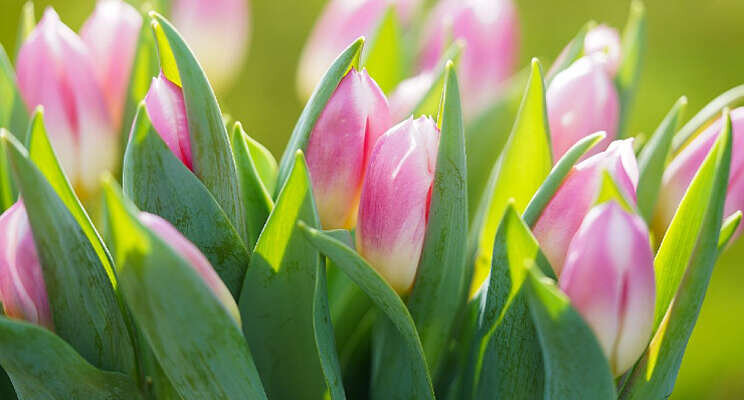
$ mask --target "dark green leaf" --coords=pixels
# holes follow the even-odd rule
[[[628,125],[632,103],[635,97],[646,48],[646,21],[645,8],[641,0],[632,0],[629,17],[622,36],[622,47],[621,51],[622,57],[615,79],[615,83],[617,88],[620,102],[620,114],[618,132],[618,137],[623,138],[629,136]]]
[[[334,337],[334,332],[328,302],[328,292],[326,280],[326,270],[324,264],[319,262],[316,274],[316,283],[313,298],[313,321],[314,335],[318,353],[331,400],[345,400],[346,396],[344,390],[341,369],[338,358],[337,349]]]

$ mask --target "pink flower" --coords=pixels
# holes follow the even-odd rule
[[[543,211],[533,229],[535,235],[545,255],[559,277],[563,269],[569,244],[597,197],[603,171],[607,171],[625,193],[631,201],[635,202],[635,191],[638,180],[638,168],[632,146],[632,139],[612,142],[607,150],[591,157],[577,164],[569,173],[565,180]]]
[[[356,235],[357,250],[387,281],[398,293],[405,294],[412,288],[421,252],[428,221],[431,192],[436,164],[439,136],[439,131],[434,121],[426,116],[415,120],[410,118],[393,127],[379,139],[370,157],[370,162],[362,190]]]
[[[619,67],[622,57],[622,48],[620,36],[617,30],[606,25],[601,24],[588,31],[584,40],[584,53],[602,62],[605,69],[610,77],[614,77]]]
[[[639,216],[628,213],[612,201],[593,208],[587,215],[569,246],[565,267],[560,279],[560,286],[594,332],[609,362],[615,376],[621,375],[633,365],[647,347],[652,331],[655,300],[655,281],[652,251],[650,247],[648,230],[644,222]]]
[[[365,171],[372,148],[378,139],[392,124],[387,101],[381,90],[365,70],[359,71],[351,69],[341,81],[321,113],[310,135],[306,150],[307,161],[321,223],[325,229],[352,228],[355,224],[357,207]]]
[[[150,88],[145,98],[145,107],[154,128],[175,156],[185,164],[188,168],[193,170],[191,146],[188,122],[182,90],[179,86],[171,82],[161,73],[158,77],[153,78]]]
[[[54,326],[49,304],[42,270],[24,204],[20,200],[0,215],[0,299],[6,315],[10,317],[27,321],[53,330]]]

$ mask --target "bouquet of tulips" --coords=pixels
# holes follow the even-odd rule
[[[49,8],[37,24],[32,4],[24,8],[14,66],[0,47],[0,302],[0,398],[5,399],[453,399],[662,399],[670,395],[717,258],[738,233],[744,202],[744,108],[729,110],[744,99],[742,86],[723,94],[683,125],[684,96],[675,104],[650,137],[633,139],[627,124],[644,54],[645,17],[643,5],[634,1],[625,31],[589,22],[545,72],[536,58],[524,71],[515,71],[518,31],[515,6],[508,0],[443,0],[432,6],[416,0],[330,0],[301,57],[298,78],[300,95],[309,97],[279,161],[242,126],[222,112],[214,92],[230,85],[247,42],[249,12],[243,0],[174,0],[132,5],[119,0],[101,0],[78,36]]]

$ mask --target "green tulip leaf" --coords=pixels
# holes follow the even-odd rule
[[[16,45],[16,58],[25,41],[34,29],[36,25],[35,9],[33,1],[29,0],[24,3],[22,8],[18,26]]]
[[[584,48],[585,38],[589,30],[591,30],[597,23],[593,21],[589,21],[580,29],[574,37],[562,51],[551,66],[545,80],[547,86],[549,86],[555,76],[567,68],[584,54]]]
[[[380,88],[385,93],[389,93],[405,77],[405,59],[407,55],[402,42],[402,30],[394,7],[390,5],[379,22],[371,39],[363,54],[361,63],[375,80]]]
[[[364,45],[364,38],[359,38],[347,47],[334,61],[316,87],[301,114],[294,128],[279,164],[276,188],[274,198],[278,197],[279,191],[284,185],[295,162],[295,157],[297,150],[305,150],[311,133],[321,113],[342,79],[354,66],[358,68],[360,58]]]
[[[344,391],[343,381],[334,334],[334,328],[331,321],[331,317],[328,299],[328,291],[326,279],[326,269],[324,264],[319,262],[316,274],[316,283],[313,298],[313,324],[315,341],[319,358],[320,360],[329,394],[331,400],[346,400],[346,395]]]
[[[430,72],[431,84],[430,88],[411,111],[413,115],[438,115],[440,110],[441,102],[441,98],[447,78],[447,66],[451,61],[457,66],[465,44],[461,41],[455,41],[444,52],[437,66]]]
[[[712,119],[719,116],[724,108],[728,107],[733,109],[736,105],[740,105],[744,100],[744,85],[739,85],[721,94],[706,105],[679,130],[674,137],[672,144],[672,149],[673,153],[677,152],[687,143],[699,133],[702,128],[706,127]]]
[[[255,167],[262,182],[268,193],[272,194],[276,191],[277,173],[277,161],[269,150],[256,140],[245,134],[244,139],[254,163]]]
[[[719,237],[719,241],[718,248],[720,253],[726,248],[736,232],[736,231],[740,224],[742,217],[742,211],[737,211],[726,219],[723,224]]]
[[[111,181],[107,181],[104,190],[108,219],[111,223],[111,236],[115,244],[113,253],[120,279],[120,289],[137,323],[163,370],[183,400],[200,399],[266,399],[260,379],[246,342],[241,333],[239,324],[206,284],[193,267],[164,241],[140,223],[134,205],[124,198]]]
[[[202,251],[220,277],[234,296],[239,296],[245,272],[250,262],[250,254],[228,217],[202,182],[172,153],[151,125],[145,106],[141,105],[135,119],[129,143],[124,157],[123,184],[124,193],[142,210],[159,215],[170,222]]]
[[[629,137],[628,124],[632,103],[635,97],[646,48],[646,14],[644,4],[639,0],[632,0],[629,17],[622,36],[621,52],[622,56],[615,79],[615,84],[617,88],[620,102],[620,112],[618,132],[618,138]]]
[[[28,115],[16,83],[16,74],[5,50],[0,44],[0,128],[5,128],[15,135],[21,142],[27,128]],[[0,213],[9,207],[15,202],[17,194],[17,189],[12,180],[12,174],[7,163],[6,155],[0,150]]]
[[[325,319],[331,316],[314,314],[314,301],[320,257],[316,249],[306,241],[296,227],[298,219],[307,221],[315,226],[319,224],[307,168],[302,154],[299,150],[295,156],[295,163],[257,242],[244,282],[239,304],[243,323],[243,331],[252,350],[269,398],[274,399],[319,399],[326,391],[324,372],[328,373],[328,359],[321,360],[316,347],[316,341],[331,340],[322,336],[316,339],[315,323],[318,318]],[[323,312],[319,307],[316,312]]]
[[[613,201],[619,205],[627,212],[631,214],[638,214],[637,210],[635,206],[628,196],[629,196],[616,182],[607,170],[603,170],[601,174],[599,189],[594,204],[595,206],[606,202]]]

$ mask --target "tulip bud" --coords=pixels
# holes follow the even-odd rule
[[[616,138],[619,121],[619,101],[617,91],[613,82],[605,70],[604,63],[592,57],[583,57],[556,75],[546,92],[546,101],[554,158],[559,159],[571,146],[584,137],[598,131],[606,131],[607,137],[589,154],[595,154]]]
[[[664,174],[654,221],[654,228],[659,233],[663,233],[671,221],[692,180],[712,147],[722,128],[721,120],[718,119],[690,142],[668,165]],[[732,124],[732,156],[727,195],[724,208],[725,215],[730,215],[739,210],[744,210],[744,106],[731,111],[730,116]],[[737,236],[743,231],[741,226],[737,231]]]
[[[413,285],[427,227],[431,194],[438,150],[439,132],[435,122],[429,116],[416,119],[410,118],[393,127],[379,139],[372,152],[362,190],[356,235],[357,250],[388,282],[400,294],[407,293]]]
[[[153,78],[151,85],[145,97],[145,108],[154,128],[175,156],[185,164],[189,169],[193,170],[190,136],[185,104],[182,89],[177,85],[167,79],[161,72],[158,77]]]
[[[434,74],[430,71],[428,71],[402,81],[398,85],[390,95],[389,104],[390,102],[390,108],[394,121],[401,121],[410,115],[424,98],[434,83]]]
[[[53,331],[53,322],[47,297],[46,288],[40,263],[25,208],[22,202],[18,201],[0,216],[0,298],[6,316],[38,324]]]
[[[388,7],[394,6],[398,18],[404,25],[410,21],[423,0],[330,0],[326,6],[316,24],[304,49],[300,60],[298,74],[298,88],[301,95],[305,98],[309,97],[316,85],[337,55],[353,41],[359,37],[372,35]]]
[[[203,280],[206,285],[212,292],[239,326],[240,324],[240,315],[234,299],[207,259],[200,250],[167,221],[159,216],[145,212],[140,212],[138,217],[141,223],[149,229],[169,246],[174,252],[185,260]]]
[[[419,67],[425,71],[434,68],[438,63],[450,40],[462,40],[465,45],[458,72],[461,84],[464,111],[467,117],[476,114],[489,104],[501,90],[502,85],[514,72],[517,60],[519,33],[519,23],[515,7],[512,0],[443,0],[434,8],[425,27],[423,49],[419,59]]]
[[[373,147],[377,140],[391,125],[391,119],[387,101],[381,90],[365,70],[357,71],[353,67],[341,81],[321,113],[310,135],[306,149],[306,157],[321,224],[326,229],[352,228],[355,224],[356,212],[366,165]]]
[[[607,171],[632,202],[635,202],[635,191],[638,180],[638,168],[632,146],[632,139],[612,142],[607,150],[591,157],[577,164],[571,171],[545,208],[535,225],[533,231],[544,253],[557,275],[560,276],[563,269],[569,243],[597,198],[603,172]]]
[[[613,78],[618,70],[621,59],[622,48],[620,36],[617,30],[606,25],[602,24],[588,31],[584,40],[584,53],[602,62],[608,75]]]
[[[96,76],[106,98],[109,113],[115,126],[120,126],[125,104],[126,94],[130,80],[130,75],[133,63],[142,21],[140,14],[130,5],[120,0],[101,0],[97,4],[93,13],[86,21],[81,29],[80,34],[96,63]]]
[[[72,183],[85,192],[93,192],[98,187],[100,174],[116,166],[119,150],[118,131],[111,120],[103,93],[96,78],[96,70],[88,48],[76,34],[62,23],[54,10],[49,7],[40,22],[30,34],[20,49],[17,64],[17,76],[20,93],[30,110],[40,105],[44,106],[45,123],[50,139],[60,162]]]
[[[195,54],[214,88],[218,92],[228,88],[240,70],[247,51],[250,31],[250,14],[247,0],[173,0],[171,7],[171,19],[173,23]]]
[[[588,214],[570,243],[565,269],[560,278],[560,286],[593,331],[609,362],[614,375],[619,376],[631,367],[645,350],[652,333],[655,298],[655,282],[652,251],[650,247],[648,230],[641,217],[627,213],[617,202],[612,201],[593,208]]]

